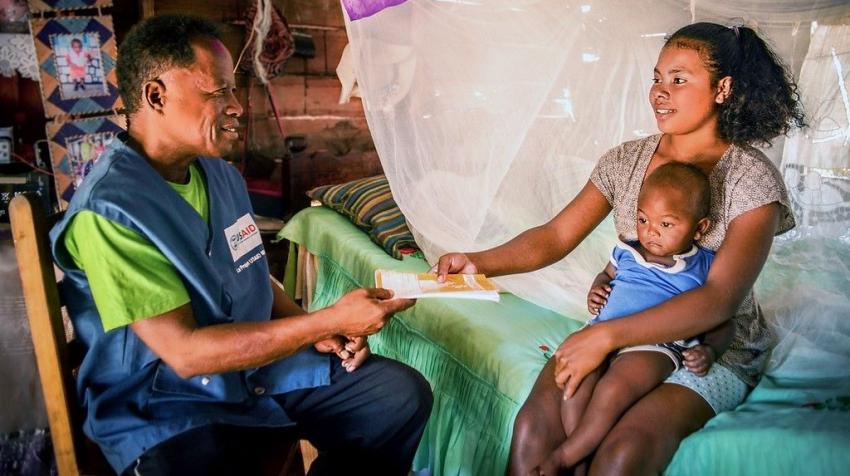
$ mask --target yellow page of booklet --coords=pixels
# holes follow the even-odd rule
[[[376,270],[375,275],[376,287],[393,290],[395,298],[431,298],[436,297],[474,299],[482,300],[499,301],[498,287],[482,274],[448,274],[444,282],[438,282],[436,273],[405,273],[383,270]]]

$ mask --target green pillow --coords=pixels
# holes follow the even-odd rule
[[[404,217],[394,200],[387,179],[383,174],[341,184],[316,187],[306,193],[309,197],[320,202],[345,216],[361,229],[368,233],[371,239],[397,260],[403,257],[401,250],[407,248],[418,249]]]

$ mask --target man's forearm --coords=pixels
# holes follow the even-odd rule
[[[259,367],[293,354],[317,342],[331,337],[339,332],[330,313],[334,310],[330,308],[311,314],[306,314],[268,321],[234,323],[197,327],[188,304],[164,315],[131,324],[131,328],[179,375],[184,378],[206,374],[221,373]],[[160,326],[170,326],[170,333],[163,332]]]
[[[357,289],[346,294],[330,307],[308,314],[301,314],[278,319],[212,325],[200,327],[196,323],[190,303],[160,315],[132,323],[130,327],[150,349],[184,378],[202,374],[219,373],[258,367],[295,353],[309,345],[340,335],[355,337],[367,336],[378,332],[392,315],[413,305],[415,301],[407,299],[391,299],[391,291],[380,289]]]
[[[317,341],[327,339],[337,334],[329,325],[323,325],[324,316],[304,314],[260,323],[240,323],[196,328],[190,336],[192,355],[187,355],[185,370],[190,375],[226,372],[260,367],[293,354],[312,345]]]

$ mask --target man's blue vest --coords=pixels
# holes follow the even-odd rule
[[[258,369],[182,379],[143,343],[128,326],[105,332],[84,273],[76,268],[64,245],[63,233],[78,211],[89,210],[137,232],[154,244],[178,271],[190,295],[193,314],[198,326],[271,319],[272,297],[268,267],[243,180],[234,168],[220,159],[198,158],[209,195],[209,224],[135,151],[118,139],[113,140],[73,198],[64,217],[50,232],[54,258],[65,274],[61,288],[78,339],[87,350],[77,378],[78,396],[86,412],[84,432],[101,447],[110,463],[119,474],[148,449],[167,438],[196,427],[213,423],[249,426],[281,426],[293,424],[282,408],[269,396],[294,390],[329,384],[330,357],[309,349]]]

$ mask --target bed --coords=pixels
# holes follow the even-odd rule
[[[416,306],[396,316],[380,333],[369,338],[374,352],[396,359],[418,369],[430,382],[435,396],[433,412],[414,463],[414,469],[436,475],[495,475],[504,474],[514,418],[548,356],[564,337],[582,324],[506,293],[500,303],[457,300],[421,300]],[[778,372],[776,376],[767,375],[739,409],[716,416],[702,430],[684,440],[665,474],[715,474],[721,475],[786,474],[846,474],[850,465],[850,391],[846,379],[812,378]],[[287,287],[308,301],[311,311],[331,304],[346,292],[357,287],[373,285],[375,268],[414,272],[429,269],[423,258],[407,256],[402,260],[393,259],[347,219],[326,207],[312,207],[296,214],[278,235],[291,243],[291,257],[287,272]],[[785,283],[778,273],[776,279],[767,279],[765,287],[777,292]],[[846,292],[848,283],[834,283],[839,292]],[[850,258],[846,245],[836,251]]]

